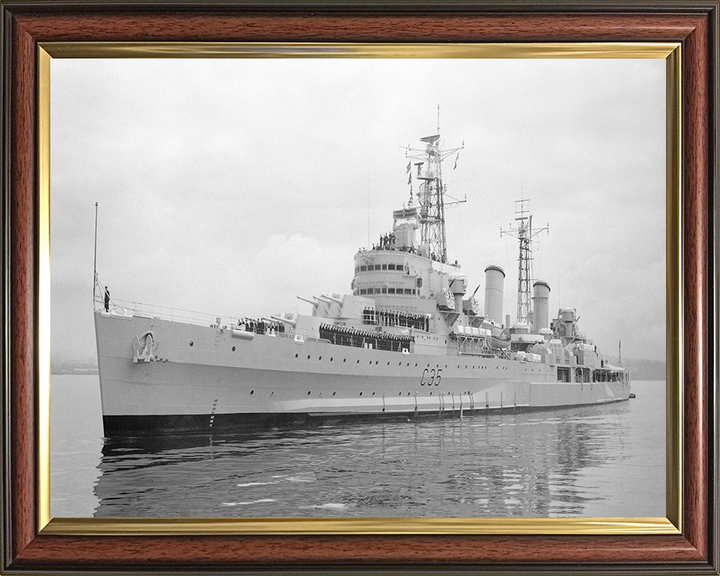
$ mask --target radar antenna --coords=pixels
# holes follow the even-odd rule
[[[512,224],[508,230],[501,229],[501,236],[505,234],[517,239],[519,243],[518,274],[517,315],[517,323],[529,324],[532,317],[531,290],[532,278],[532,240],[543,231],[549,232],[549,223],[543,228],[533,229],[532,222],[532,215],[525,204],[530,199],[524,199],[521,193],[521,199],[516,201],[516,217],[517,227],[513,228]]]
[[[431,257],[443,263],[448,262],[445,220],[445,206],[464,202],[460,201],[446,203],[444,197],[447,191],[442,179],[442,161],[464,148],[464,143],[459,147],[443,150],[439,147],[440,131],[438,126],[437,134],[420,138],[426,145],[424,149],[406,148],[406,157],[419,161],[414,163],[417,168],[416,178],[421,181],[420,189],[416,197],[420,209],[419,219],[421,235],[421,243],[428,246]],[[438,108],[438,125],[439,123],[439,106]]]

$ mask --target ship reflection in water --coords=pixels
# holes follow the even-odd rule
[[[649,414],[632,414],[637,401],[586,407],[402,422],[370,422],[227,436],[178,436],[159,439],[116,438],[104,444],[94,491],[98,501],[96,517],[225,517],[322,516],[363,517],[402,516],[420,517],[567,516],[664,516],[664,434],[662,384],[658,385],[660,421],[653,422],[657,438],[632,443],[650,427]]]

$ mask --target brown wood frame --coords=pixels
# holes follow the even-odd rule
[[[288,0],[271,3],[221,3],[153,0],[129,2],[9,0],[2,3],[2,165],[0,169],[2,192],[2,409],[2,572],[11,573],[78,571],[106,572],[113,571],[373,572],[461,572],[686,573],[718,574],[717,443],[717,316],[716,267],[718,2],[666,0],[543,4],[462,2],[351,3],[293,4]],[[38,534],[36,489],[37,277],[36,82],[38,41],[162,41],[483,42],[654,41],[682,43],[682,130],[683,180],[682,206],[684,351],[683,531],[681,535],[610,536],[400,536],[55,536]]]

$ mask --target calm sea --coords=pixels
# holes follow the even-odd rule
[[[409,517],[580,516],[665,517],[665,387],[663,382],[633,382],[632,389],[637,399],[609,405],[530,412],[467,416],[453,419],[335,425],[308,429],[225,436],[176,437],[140,444],[132,440],[107,442],[103,441],[98,376],[53,375],[51,382],[51,514],[57,517],[262,517],[282,516],[351,517],[405,516]]]

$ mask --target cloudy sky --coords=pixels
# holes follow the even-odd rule
[[[444,172],[449,193],[468,202],[448,209],[449,258],[460,262],[472,288],[483,283],[483,268],[493,263],[506,269],[505,312],[516,313],[517,242],[499,233],[513,221],[516,198],[529,197],[535,225],[551,227],[535,244],[534,276],[551,284],[551,314],[560,306],[577,307],[580,328],[614,359],[621,338],[625,357],[662,360],[665,353],[665,64],[663,60],[356,60],[329,59],[108,60],[54,59],[51,70],[51,205],[52,359],[90,359],[95,355],[92,310],[94,203],[99,202],[98,272],[116,298],[236,317],[311,310],[295,296],[350,291],[355,252],[392,228],[392,212],[409,199],[404,146],[420,146],[419,137],[435,134],[439,104],[442,140],[447,148],[463,145],[456,171],[448,159]]]

